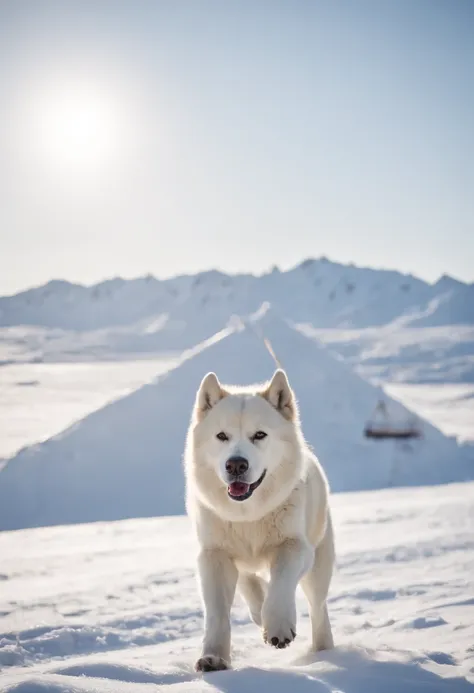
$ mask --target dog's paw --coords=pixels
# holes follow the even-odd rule
[[[264,629],[263,634],[263,638],[266,643],[271,645],[276,648],[281,649],[285,648],[296,638],[296,633],[294,629],[290,628],[289,630],[279,629],[279,633],[275,635],[269,634],[268,630]]]
[[[262,612],[263,630],[263,638],[265,642],[278,649],[282,649],[288,646],[296,637],[296,609],[293,603],[289,605],[287,611],[280,608],[272,607],[268,603],[263,606]]]
[[[199,672],[207,672],[225,670],[230,668],[230,663],[226,661],[222,658],[218,656],[214,655],[204,655],[198,659],[195,665],[195,670]]]

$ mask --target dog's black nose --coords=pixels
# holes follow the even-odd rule
[[[248,461],[244,458],[240,456],[236,456],[228,459],[225,466],[227,473],[233,476],[238,476],[243,475],[247,471],[249,466]]]

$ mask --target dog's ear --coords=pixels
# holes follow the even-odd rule
[[[274,374],[272,380],[266,388],[261,394],[284,418],[291,421],[295,419],[297,415],[297,408],[294,394],[289,384],[286,374],[283,370],[279,369]]]
[[[202,420],[209,411],[227,394],[223,389],[215,373],[210,372],[203,378],[197,394],[196,403],[196,411],[198,420]]]

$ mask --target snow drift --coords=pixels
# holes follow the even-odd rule
[[[195,541],[187,518],[152,518],[0,533],[0,690],[4,693],[254,693],[471,693],[474,689],[474,602],[471,583],[474,572],[474,546],[472,524],[474,513],[474,484],[455,485],[336,495],[331,498],[339,564],[330,589],[329,608],[337,649],[315,655],[307,655],[310,630],[307,602],[297,589],[298,637],[288,650],[276,650],[264,644],[260,630],[250,621],[246,606],[238,597],[232,611],[233,670],[202,675],[192,671],[202,636],[202,612],[195,577]]]
[[[208,370],[215,370],[222,382],[241,384],[265,380],[271,376],[275,366],[259,335],[263,333],[271,342],[294,387],[300,404],[304,433],[324,466],[334,491],[381,488],[390,484],[401,485],[433,484],[474,478],[474,462],[468,451],[427,423],[424,427],[424,439],[408,446],[365,440],[362,434],[365,421],[383,393],[352,372],[341,360],[332,357],[329,352],[267,313],[265,316],[209,346],[154,382],[94,413],[60,435],[42,444],[22,451],[7,464],[0,477],[0,529],[9,529],[148,516],[181,514],[184,510],[184,485],[181,458],[191,409],[199,382]],[[401,405],[391,400],[390,406],[397,416],[407,412]]]

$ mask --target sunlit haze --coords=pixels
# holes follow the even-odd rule
[[[325,255],[336,261],[399,269],[433,281],[444,273],[474,282],[474,138],[473,51],[474,5],[464,0],[416,1],[340,0],[221,3],[216,0],[117,2],[24,0],[0,5],[0,294],[9,293],[59,277],[88,284],[115,275],[130,277],[151,273],[161,277],[216,267],[231,272],[264,272],[276,264],[286,269],[307,257]]]
[[[45,167],[50,165],[66,175],[76,172],[90,175],[96,167],[104,166],[120,147],[120,134],[117,130],[114,114],[121,105],[108,102],[107,97],[101,94],[99,90],[80,85],[67,85],[44,90],[31,105],[31,140],[28,144],[32,152],[36,146],[38,156]]]

